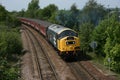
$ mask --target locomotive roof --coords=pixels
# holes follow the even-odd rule
[[[48,28],[58,34],[59,34],[64,31],[67,30],[69,30],[74,31],[72,29],[68,28],[65,27],[60,25],[54,24],[52,24],[52,25],[48,27]]]

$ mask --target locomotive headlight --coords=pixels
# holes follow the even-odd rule
[[[75,44],[75,41],[73,41],[73,44]]]

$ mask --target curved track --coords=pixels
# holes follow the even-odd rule
[[[34,78],[38,80],[64,80],[62,79],[67,80],[96,80],[114,80],[114,78],[109,78],[109,77],[102,74],[97,70],[93,66],[93,65],[86,61],[71,62],[66,64],[60,59],[59,59],[58,55],[54,57],[54,59],[50,59],[49,57],[54,55],[55,53],[50,48],[50,46],[43,47],[43,44],[40,44],[42,43],[40,42],[45,43],[43,39],[40,39],[39,35],[36,34],[36,31],[31,28],[28,27],[24,25],[25,28],[24,29],[25,31],[24,32],[28,41],[31,55],[32,55],[34,74]],[[66,75],[66,74],[70,74],[70,75]],[[56,57],[58,59],[55,59]],[[70,76],[71,74],[73,76]],[[49,53],[50,55],[47,54]],[[53,53],[52,55],[50,54]],[[69,66],[66,66],[67,65]],[[62,77],[64,78],[61,78]]]
[[[50,79],[55,80],[59,80],[59,78],[58,78],[53,66],[51,62],[50,61],[49,57],[47,56],[46,51],[43,50],[45,49],[43,49],[41,44],[40,44],[38,40],[35,36],[33,32],[31,31],[30,30],[28,27],[25,27],[25,33],[27,36],[26,37],[28,38],[31,50],[32,56],[34,67],[34,75],[35,73],[34,77],[38,78],[36,79],[45,80],[49,80]]]

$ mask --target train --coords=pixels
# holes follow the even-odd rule
[[[51,23],[46,21],[35,19],[23,18],[19,18],[19,20],[20,20],[22,24],[28,25],[30,26],[41,33],[44,37],[46,37],[47,40],[58,50],[60,55],[72,54],[73,55],[79,52],[80,50],[80,42],[77,32],[69,28],[62,26],[63,25],[53,24]]]

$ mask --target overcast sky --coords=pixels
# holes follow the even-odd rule
[[[86,2],[90,1],[88,0],[38,0],[41,2],[39,4],[40,8],[44,8],[44,7],[49,5],[50,4],[54,4],[60,9],[70,9],[71,5],[74,3],[76,3],[77,8],[81,9],[85,6]],[[25,9],[26,10],[28,6],[28,4],[32,1],[30,0],[0,0],[0,4],[1,4],[9,11],[14,11],[12,10],[20,11],[21,9]],[[104,5],[104,7],[108,7],[108,4],[110,8],[116,8],[116,7],[120,8],[120,0],[96,0],[98,4],[99,3],[102,5]]]

